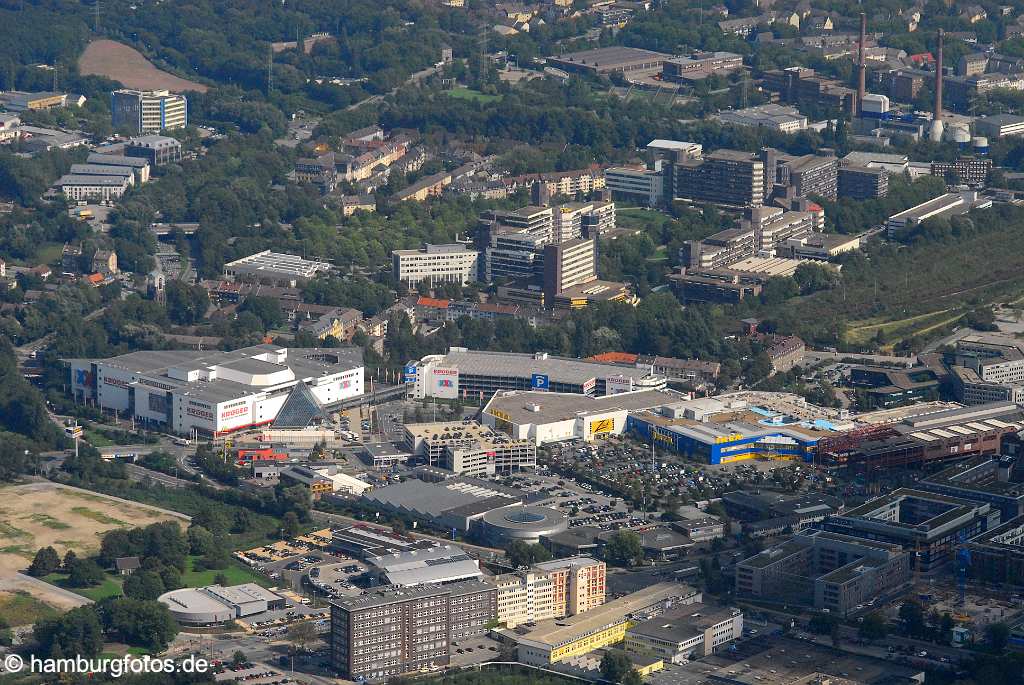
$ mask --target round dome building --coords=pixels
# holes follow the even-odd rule
[[[562,532],[568,529],[569,521],[565,515],[553,508],[534,505],[514,505],[488,511],[480,520],[481,535],[490,544],[500,546],[517,540],[532,544],[538,543],[541,536]]]

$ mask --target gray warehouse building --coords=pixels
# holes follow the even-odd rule
[[[248,583],[240,585],[228,586],[213,585],[197,588],[184,588],[164,593],[157,600],[167,606],[173,617],[182,625],[197,626],[207,626],[225,622],[275,609],[283,609],[286,603],[284,598],[254,583]]]

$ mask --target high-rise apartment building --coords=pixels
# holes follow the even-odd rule
[[[674,166],[674,196],[699,202],[705,202],[734,207],[753,207],[762,205],[765,197],[765,165],[758,155],[740,151],[722,149],[711,153],[700,159],[685,159]]]
[[[531,623],[555,617],[552,599],[552,591],[553,583],[547,574],[535,571],[520,572],[503,574],[494,577],[493,582],[496,587],[497,620],[510,628],[526,623]]]
[[[767,195],[777,194],[783,196],[806,197],[817,196],[834,200],[837,196],[837,184],[838,160],[833,156],[820,156],[814,155],[792,156],[783,154],[771,148],[764,148],[761,153],[765,171],[765,187]]]
[[[889,172],[884,168],[851,165],[839,167],[837,176],[839,197],[846,197],[857,200],[874,199],[884,197],[888,194],[888,178]]]
[[[440,586],[426,586],[398,589],[386,588],[361,596],[342,599],[332,603],[330,645],[332,665],[343,678],[350,680],[381,680],[406,673],[443,667],[449,664],[451,642],[481,635],[485,632],[487,623],[496,617],[496,591],[493,585],[477,581],[466,581]]]
[[[497,589],[497,619],[510,628],[523,624],[554,618],[561,618],[583,613],[605,603],[606,564],[585,555],[549,561],[538,564],[527,570],[496,576],[492,581]]]
[[[144,91],[140,90],[122,89],[113,92],[111,105],[112,117],[112,124],[115,129],[126,128],[135,134],[148,134],[183,128],[188,125],[188,113],[187,100],[184,95],[173,94],[166,90]]]
[[[596,266],[596,240],[575,239],[563,243],[546,245],[544,249],[544,274],[543,279],[545,298],[553,298],[572,286],[587,283],[597,279]]]
[[[555,617],[570,616],[582,613],[605,603],[606,583],[606,563],[584,556],[580,556],[543,562],[534,566],[536,570],[546,573],[552,582],[552,603]]]

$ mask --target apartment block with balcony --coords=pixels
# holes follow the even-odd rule
[[[729,207],[753,207],[764,204],[765,190],[764,162],[757,155],[740,151],[722,149],[711,153],[700,159],[685,159],[674,166],[674,191],[676,197],[697,202],[707,202]]]

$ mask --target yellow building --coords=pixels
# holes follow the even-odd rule
[[[683,584],[666,582],[657,584],[620,598],[584,613],[562,619],[555,619],[538,622],[537,627],[522,635],[509,630],[500,631],[503,636],[517,645],[517,659],[524,664],[542,666],[579,656],[623,641],[627,631],[633,624],[632,616],[672,598],[689,601],[699,597],[699,593],[692,588]]]

